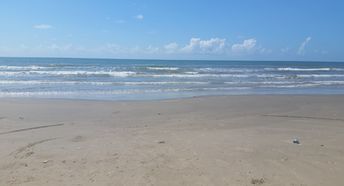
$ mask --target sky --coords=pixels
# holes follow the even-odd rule
[[[71,57],[94,58],[133,58],[156,59],[203,59],[226,60],[274,60],[327,61],[344,61],[344,1],[340,0],[187,0],[175,0],[171,1],[157,0],[143,0],[137,1],[121,0],[0,0],[0,56],[7,57]]]

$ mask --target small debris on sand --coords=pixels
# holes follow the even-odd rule
[[[165,141],[158,141],[159,144],[165,144]]]
[[[252,179],[251,180],[251,184],[256,185],[260,185],[264,183],[265,183],[265,182],[264,178],[256,179],[258,178],[254,178]]]
[[[300,144],[300,143],[299,139],[295,138],[294,140],[293,138],[293,143],[296,144]]]

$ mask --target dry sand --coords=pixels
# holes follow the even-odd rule
[[[81,101],[26,99],[0,99],[0,185],[126,185],[130,186],[141,185],[154,185],[158,186],[173,185],[286,185],[335,186],[344,185],[344,96],[224,96],[158,101],[122,102]],[[300,138],[300,145],[291,143],[294,137]]]

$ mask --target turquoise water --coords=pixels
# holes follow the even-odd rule
[[[271,94],[344,94],[344,63],[314,62],[289,62],[267,61],[187,61],[180,60],[176,61],[156,60],[134,60],[86,59],[39,58],[0,58],[0,97],[20,97],[90,99],[107,100],[135,100],[176,98],[209,95]]]

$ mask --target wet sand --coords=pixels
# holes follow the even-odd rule
[[[0,185],[155,185],[159,186],[170,185],[290,185],[343,185],[344,179],[344,96],[309,96],[268,95],[264,96],[225,96],[156,101],[130,101],[124,102],[32,99],[0,99]],[[293,144],[293,138],[298,138],[301,144]]]

